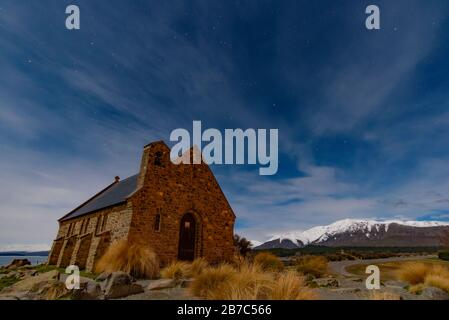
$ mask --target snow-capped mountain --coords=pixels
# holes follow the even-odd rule
[[[319,226],[303,231],[295,231],[276,235],[255,249],[284,248],[295,248],[307,245],[340,246],[414,246],[439,246],[444,232],[449,231],[449,222],[423,221],[408,221],[392,220],[388,221],[368,220],[345,219],[326,226]]]

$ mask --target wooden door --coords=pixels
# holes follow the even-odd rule
[[[196,222],[194,216],[188,212],[181,220],[180,229],[179,242],[178,259],[181,260],[193,261],[195,257],[195,250],[196,228]]]

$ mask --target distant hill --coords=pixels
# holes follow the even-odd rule
[[[449,222],[413,221],[385,221],[345,219],[326,226],[318,226],[305,231],[296,231],[274,236],[266,242],[254,248],[261,250],[281,248],[279,249],[288,249],[301,248],[308,245],[316,245],[330,247],[437,247],[441,245],[441,240],[445,232],[449,232]]]
[[[7,252],[0,252],[0,256],[47,256],[49,255],[49,251],[28,252],[25,251],[11,251]]]

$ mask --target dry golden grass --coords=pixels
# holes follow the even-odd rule
[[[161,277],[169,279],[176,279],[191,278],[200,275],[209,265],[207,261],[203,258],[199,258],[190,263],[182,261],[175,261],[166,267],[161,270]]]
[[[210,267],[203,271],[199,276],[195,278],[190,288],[193,294],[199,297],[207,299],[226,300],[263,300],[267,299],[282,300],[307,300],[316,298],[312,290],[306,287],[305,283],[303,278],[294,272],[283,273],[279,274],[264,270],[260,264],[244,262],[236,268],[230,265],[220,265],[217,267]]]
[[[328,262],[326,258],[322,256],[304,256],[297,259],[296,264],[296,270],[301,273],[306,274],[310,274],[316,277],[322,277],[328,273]]]
[[[421,292],[424,287],[436,287],[449,292],[449,268],[442,265],[437,265],[430,263],[415,262],[411,262],[403,265],[398,271],[398,277],[400,280],[408,282],[412,285],[409,289],[410,292],[417,293]]]
[[[99,273],[104,272],[110,272],[121,271],[126,272],[137,278],[156,278],[159,274],[159,259],[152,249],[147,246],[134,243],[130,244],[125,240],[115,242],[111,245],[97,263],[95,267],[95,272]]]
[[[274,282],[271,287],[271,290],[268,298],[271,300],[313,300],[317,299],[317,294],[306,286],[305,282],[304,277],[300,276],[294,272],[290,271],[280,275]]]
[[[415,262],[411,262],[409,263],[405,263],[398,271],[398,278],[403,281],[410,283],[411,285],[415,285],[424,282],[425,278],[430,271],[432,267],[430,264]]]
[[[209,264],[206,259],[202,258],[196,258],[190,265],[189,276],[192,277],[194,277],[200,274],[207,268],[208,268]]]
[[[266,252],[262,252],[257,254],[254,258],[254,263],[260,265],[261,267],[264,271],[279,272],[283,270],[284,269],[284,265],[282,261],[276,256],[270,253]]]
[[[374,290],[376,291],[371,291],[369,298],[371,300],[401,300],[401,296],[398,294],[392,292],[386,291],[380,291]]]
[[[226,264],[222,264],[215,268],[208,268],[204,270],[201,274],[196,277],[190,287],[191,290],[194,295],[208,299],[212,299],[212,298],[222,284],[230,279],[236,271],[232,266]]]
[[[189,263],[182,261],[174,261],[166,267],[162,269],[160,273],[162,278],[171,279],[179,279],[186,278],[188,273],[190,272],[190,267]]]
[[[420,283],[421,284],[411,285],[412,286],[408,287],[408,291],[413,294],[417,295],[422,293],[423,290],[426,286],[424,284]]]
[[[439,288],[449,293],[449,276],[446,276],[434,274],[431,274],[426,277],[425,282],[424,284],[427,286]]]

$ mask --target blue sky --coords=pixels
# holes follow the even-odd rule
[[[206,128],[279,128],[280,169],[275,177],[260,177],[257,167],[221,166],[213,169],[238,218],[236,232],[256,240],[266,240],[272,233],[330,223],[343,218],[391,218],[449,220],[449,64],[448,60],[449,4],[446,0],[416,1],[407,0],[383,1],[140,1],[33,0],[27,1],[3,0],[0,5],[0,248],[6,246],[50,244],[56,232],[57,219],[112,181],[115,175],[126,177],[137,172],[143,145],[154,140],[167,139],[174,128],[191,128],[193,120],[200,120]],[[65,27],[65,7],[75,3],[81,8],[81,31],[68,31]],[[381,8],[381,31],[368,31],[365,27],[365,7],[375,3]]]

